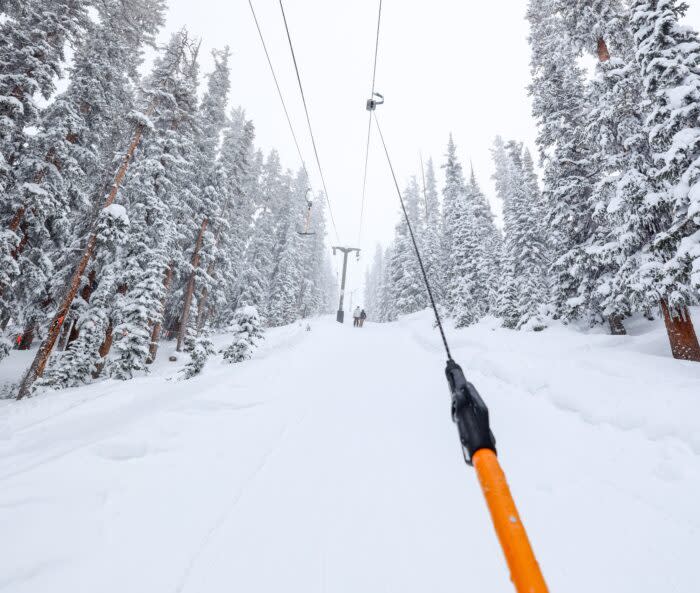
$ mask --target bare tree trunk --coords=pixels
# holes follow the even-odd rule
[[[181,352],[186,333],[190,310],[194,292],[196,271],[199,265],[200,259],[200,252],[203,242],[204,237],[208,224],[208,219],[204,218],[201,225],[195,245],[195,247],[191,263],[193,268],[189,279],[186,288],[182,314],[178,331],[176,351]]]
[[[205,324],[208,316],[211,312],[211,308],[207,309],[208,294],[208,290],[205,286],[203,289],[201,298],[198,304],[198,309],[196,322],[197,332],[201,331]],[[225,215],[231,202],[230,195],[220,210],[221,217]],[[214,246],[218,247],[221,229],[220,227],[216,229],[214,241]],[[212,261],[207,268],[207,275],[213,276],[214,270],[214,261]]]
[[[609,328],[610,326],[611,335],[628,335],[624,326],[622,317],[619,315],[610,315],[608,318]]]
[[[700,347],[688,309],[684,307],[681,311],[675,312],[671,312],[665,299],[660,302],[673,356],[677,359],[700,362]]]
[[[16,212],[10,222],[9,226],[9,230],[15,232],[18,228],[23,218],[26,208],[22,205]]]
[[[609,51],[606,43],[604,39],[600,36],[597,43],[597,51],[598,57],[600,62],[605,62],[609,61],[610,57]]]
[[[63,330],[61,335],[59,339],[57,347],[58,351],[65,351],[69,344],[76,324],[77,320],[73,318],[70,318],[67,324],[64,324]],[[77,336],[77,329],[76,334]]]
[[[102,360],[97,364],[92,376],[95,379],[99,377],[104,367],[106,357],[111,349],[113,338],[113,323],[110,318],[106,331],[104,340],[99,349],[99,355]]]
[[[112,319],[110,317],[107,329],[105,334],[105,338],[99,349],[99,355],[102,360],[96,366],[96,370],[92,373],[93,378],[99,377],[104,367],[108,355],[111,349],[113,342],[113,330],[114,324]],[[126,284],[124,284],[119,286],[117,293],[122,295],[126,294],[128,288]]]
[[[147,359],[147,364],[152,364],[156,359],[162,327],[162,321],[158,321],[154,326],[152,332],[148,358]],[[164,280],[164,284],[165,294],[163,300],[162,307],[163,307],[172,282],[174,273],[173,268],[173,262],[168,267]]]
[[[75,319],[71,318],[70,331],[66,331],[67,335],[67,339],[63,345],[59,344],[59,350],[64,350],[78,338],[79,334],[79,330],[77,324],[77,318]],[[92,294],[96,277],[96,273],[93,269],[89,274],[86,284],[81,292],[81,298],[88,304]]]
[[[196,323],[197,331],[200,332],[204,326],[209,312],[207,309],[208,294],[208,290],[205,286],[202,291],[202,294],[198,304],[197,318]],[[212,276],[214,272],[214,264],[212,261],[207,269],[207,275]]]
[[[82,277],[94,253],[97,241],[97,234],[94,230],[90,236],[77,266],[74,271],[65,294],[53,318],[46,338],[40,347],[30,367],[23,378],[18,390],[17,399],[21,399],[30,393],[31,387],[37,378],[42,376],[52,350],[60,333],[62,324],[68,313],[81,284]],[[143,135],[144,129],[143,124],[138,124],[131,142],[127,150],[122,163],[116,174],[111,190],[105,200],[103,208],[110,206],[113,202],[123,181],[131,161]],[[155,108],[155,101],[147,109],[147,114],[151,114]]]

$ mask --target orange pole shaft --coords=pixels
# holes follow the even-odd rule
[[[510,571],[512,581],[518,593],[548,593],[547,587],[511,494],[504,474],[495,453],[487,449],[481,449],[473,455],[472,461],[480,483],[503,551]]]

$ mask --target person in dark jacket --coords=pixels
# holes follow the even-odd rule
[[[367,316],[367,315],[364,309],[362,309],[360,315],[359,327],[363,327],[364,321],[366,320]]]

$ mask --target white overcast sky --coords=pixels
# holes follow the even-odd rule
[[[526,88],[529,81],[528,25],[524,18],[527,0],[506,0],[487,2],[384,0],[376,88],[387,100],[378,112],[402,189],[409,177],[420,173],[419,152],[441,165],[449,133],[453,133],[465,170],[471,160],[479,180],[497,214],[501,209],[494,196],[490,150],[495,135],[524,141],[534,151],[535,129]],[[291,30],[318,147],[341,243],[357,245],[358,237],[367,116],[364,106],[370,90],[378,0],[286,0],[285,9]],[[160,38],[164,42],[171,32],[185,26],[202,40],[203,73],[211,68],[210,49],[229,45],[232,51],[232,105],[242,105],[256,126],[256,143],[265,151],[278,148],[285,166],[296,170],[299,160],[256,31],[247,0],[171,0],[166,28]],[[360,266],[352,265],[349,290],[356,289],[377,242],[388,244],[400,210],[375,128],[373,134],[361,246],[367,251]],[[253,0],[315,189],[321,188],[285,35],[278,0]],[[692,6],[686,22],[700,28],[700,7]],[[331,229],[328,241],[336,243]]]

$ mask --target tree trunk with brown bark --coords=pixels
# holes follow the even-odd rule
[[[627,333],[623,321],[622,317],[618,315],[612,315],[608,317],[608,321],[611,333],[611,335],[627,335]]]
[[[208,313],[207,307],[208,295],[208,291],[206,287],[202,290],[202,294],[198,304],[197,316],[196,323],[197,331],[200,332],[204,326]],[[214,264],[212,261],[207,269],[207,275],[212,276],[214,272]]]
[[[679,311],[671,311],[666,300],[662,300],[660,303],[669,340],[673,357],[677,359],[700,362],[700,346],[692,321],[689,310],[685,307]]]
[[[95,379],[99,377],[104,367],[108,355],[111,349],[113,342],[113,330],[114,324],[112,319],[110,317],[107,329],[105,334],[105,338],[98,351],[99,355],[102,360],[96,366],[96,368],[92,375]],[[122,295],[126,294],[128,287],[124,284],[119,286],[117,293]]]
[[[111,349],[113,338],[113,323],[110,318],[106,331],[104,340],[99,349],[99,354],[101,361],[96,366],[92,374],[93,379],[97,379],[100,375],[105,365],[106,357]]]
[[[74,299],[81,285],[82,277],[94,253],[97,242],[97,234],[94,230],[90,236],[77,266],[74,271],[65,294],[51,322],[47,336],[41,345],[30,367],[24,376],[18,390],[17,399],[21,399],[29,394],[35,380],[42,376],[51,353],[60,333],[62,324],[69,312]],[[103,209],[111,205],[114,201],[125,176],[134,154],[140,142],[144,132],[144,124],[138,124],[131,142],[126,152],[121,165],[117,172],[111,189],[107,196],[103,205]],[[152,102],[147,111],[147,115],[151,114],[155,108],[155,102]]]
[[[90,298],[94,289],[96,276],[95,270],[92,270],[88,276],[87,282],[80,293],[83,300],[87,303],[89,303]],[[63,332],[68,334],[67,339],[63,345],[59,345],[59,350],[64,350],[79,337],[79,330],[77,326],[77,319],[71,319],[70,327],[70,331]]]
[[[58,351],[65,351],[69,344],[72,335],[76,325],[76,319],[72,318],[68,318],[68,323],[64,323],[63,329],[61,334],[59,338],[57,347]],[[77,335],[77,329],[76,331],[76,337]]]
[[[200,260],[200,253],[208,223],[208,219],[206,217],[202,222],[197,238],[191,264],[193,269],[186,287],[182,313],[178,333],[176,351],[181,352],[186,334],[188,321],[194,292],[195,284],[196,271],[199,266]]]

